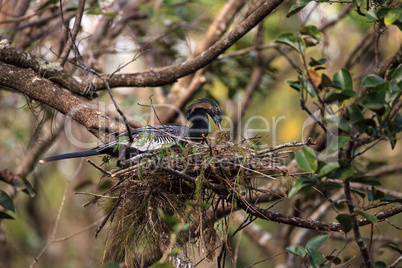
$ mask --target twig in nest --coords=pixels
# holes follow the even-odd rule
[[[85,158],[86,161],[88,162],[97,169],[101,171],[101,172],[110,176],[112,175],[112,173],[103,169],[103,168],[97,165],[92,161],[89,159]]]
[[[95,237],[97,237],[99,233],[102,229],[110,217],[116,212],[116,208],[117,208],[121,200],[122,200],[121,195],[118,198],[118,199],[111,210],[108,214],[104,219],[101,224],[97,229],[95,233]]]

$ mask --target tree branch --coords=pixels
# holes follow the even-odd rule
[[[250,16],[240,23],[231,31],[218,40],[215,44],[211,46],[205,51],[196,57],[188,61],[178,65],[167,67],[159,71],[152,71],[128,74],[115,74],[109,82],[110,87],[136,87],[159,86],[170,84],[176,81],[177,79],[193,73],[209,64],[230,47],[237,41],[252,29],[262,20],[267,16],[285,0],[274,0],[272,1],[265,1],[249,15]],[[106,88],[102,81],[96,80],[94,84],[98,91]]]
[[[344,184],[344,188],[345,196],[349,212],[350,217],[351,215],[352,221],[352,227],[354,234],[355,240],[359,248],[366,267],[374,267],[370,256],[369,253],[366,242],[362,239],[362,237],[360,233],[358,221],[357,216],[355,212],[355,208],[351,197],[350,185],[349,178],[345,180]]]
[[[42,78],[38,76],[31,70],[24,69],[0,62],[0,85],[8,87],[22,93],[30,98],[41,102],[72,118],[83,126],[94,135],[103,141],[106,140],[105,134],[110,134],[124,132],[125,130],[125,126],[119,124],[98,110],[91,107],[86,104],[66,90],[54,84],[47,79]]]
[[[251,215],[262,219],[292,225],[297,227],[306,228],[318,231],[327,232],[341,232],[340,224],[335,222],[331,223],[300,218],[301,217],[295,217],[277,212],[273,212],[266,210],[247,204],[243,201],[239,199],[238,206]],[[382,211],[375,214],[378,221],[383,221],[388,218],[402,212],[402,205],[397,205],[393,207]],[[372,224],[370,220],[364,219],[358,219],[357,222],[359,227],[367,225]]]
[[[69,73],[63,69],[59,63],[51,63],[35,56],[31,54],[18,50],[14,48],[8,44],[7,40],[2,40],[0,43],[0,61],[22,68],[31,69],[37,73],[40,77],[47,78],[57,84],[63,87],[68,89],[72,92],[81,95],[85,96],[89,96],[88,91],[83,83],[74,77]]]

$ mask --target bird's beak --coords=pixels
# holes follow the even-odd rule
[[[217,122],[216,125],[217,129],[222,130],[222,127],[220,122]]]

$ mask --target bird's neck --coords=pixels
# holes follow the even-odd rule
[[[194,112],[192,117],[190,121],[194,124],[192,126],[189,130],[189,132],[187,136],[190,138],[202,138],[203,136],[207,136],[209,132],[209,122],[208,118],[207,113],[201,110]],[[194,139],[194,141],[200,141],[203,139]]]

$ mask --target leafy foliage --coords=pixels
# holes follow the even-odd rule
[[[286,248],[286,251],[292,254],[299,256],[303,258],[307,258],[309,260],[311,267],[323,267],[322,265],[322,264],[325,259],[325,258],[321,251],[317,250],[320,247],[328,240],[329,236],[327,235],[322,235],[320,236],[316,236],[312,238],[306,243],[305,247],[304,247],[300,245],[293,245]],[[323,266],[326,267],[330,267],[330,263],[329,266],[327,265]]]

